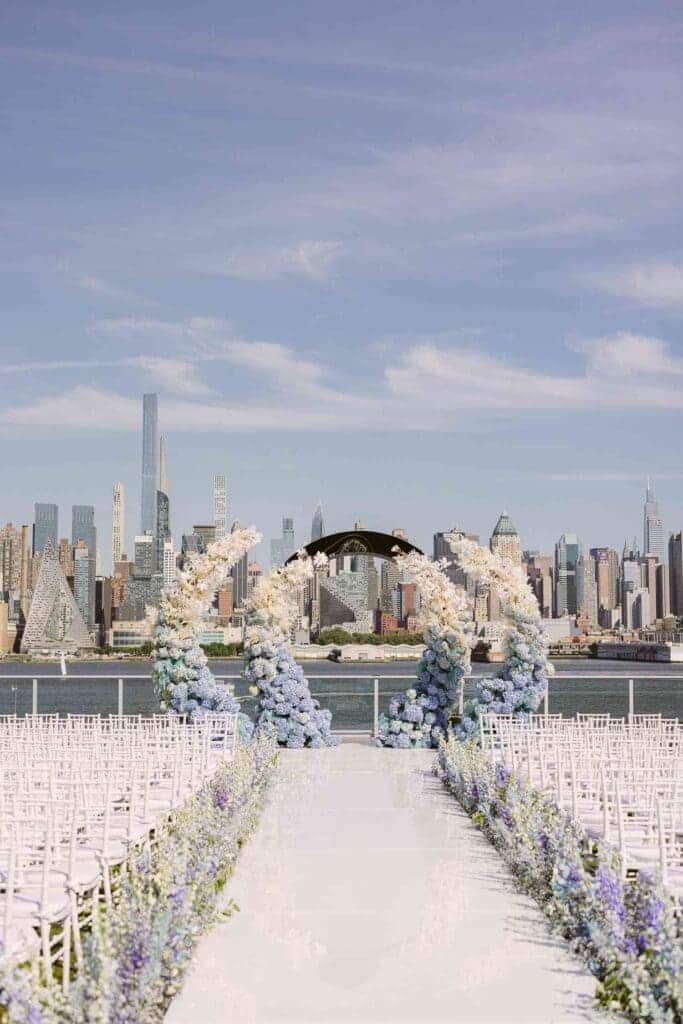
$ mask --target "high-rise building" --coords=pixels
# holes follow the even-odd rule
[[[94,520],[94,506],[74,505],[72,509],[72,545],[75,549],[79,541],[84,543],[88,553],[88,601],[87,614],[80,605],[84,619],[89,629],[93,629],[95,624],[97,536]],[[82,563],[80,569],[81,574],[85,571]],[[74,580],[76,576],[76,570],[74,566]],[[81,555],[81,560],[86,556]]]
[[[597,591],[598,609],[610,610],[616,608],[619,603],[619,556],[615,549],[608,547],[595,547],[590,549],[590,555],[593,561],[593,568]]]
[[[46,541],[49,539],[55,553],[58,547],[58,505],[49,503],[34,503],[33,549],[33,554],[42,555]]]
[[[233,565],[231,572],[232,584],[233,604],[234,608],[244,609],[248,598],[248,557],[246,553]],[[231,528],[231,532],[236,532],[240,527],[240,522],[236,519]]]
[[[114,483],[112,498],[112,568],[120,560],[124,549],[125,537],[125,502],[124,485],[120,482]]]
[[[8,523],[0,529],[0,572],[2,579],[2,590],[6,600],[9,593],[16,592],[17,598],[21,587],[22,569],[22,531],[14,527],[12,523]],[[10,606],[10,618],[13,618],[12,610]]]
[[[89,629],[92,628],[89,621],[90,611],[90,596],[91,560],[87,545],[84,540],[78,540],[73,548],[74,566],[74,597],[81,616]],[[94,599],[93,601],[93,626],[94,624]]]
[[[670,599],[670,613],[677,616],[683,616],[683,531],[671,534],[668,543],[669,565]]]
[[[198,524],[193,526],[193,535],[196,540],[196,548],[200,553],[205,553],[209,545],[213,543],[217,540],[215,525],[211,524]]]
[[[154,536],[156,547],[156,571],[160,573],[164,572],[164,546],[167,541],[171,539],[170,520],[170,507],[168,495],[160,490],[156,491],[156,522]]]
[[[61,568],[66,578],[73,577],[74,568],[73,559],[73,551],[72,546],[68,538],[62,538],[59,540],[58,555],[58,560]]]
[[[599,616],[597,586],[595,571],[595,562],[590,555],[582,554],[577,569],[577,583],[581,583],[577,588],[578,592],[580,588],[580,602],[577,594],[578,612],[583,614],[584,619],[588,625],[593,627],[597,626]]]
[[[321,501],[316,506],[313,514],[311,530],[311,542],[321,539],[325,534],[325,526]]]
[[[670,595],[669,572],[669,565],[662,563],[657,563],[656,568],[656,615],[657,619],[663,619],[670,615]]]
[[[153,534],[145,534],[134,537],[134,575],[137,577],[150,577],[154,574],[156,567],[156,559],[155,540]]]
[[[159,490],[170,496],[170,485],[168,471],[168,465],[166,441],[165,435],[161,433],[159,443]]]
[[[21,652],[31,653],[45,648],[73,650],[92,647],[93,643],[76,596],[72,594],[59,564],[55,550],[49,538],[42,551],[40,572],[21,642]],[[83,604],[87,606],[89,580],[88,573],[88,551],[84,541],[79,541],[76,553],[82,552],[79,579]]]
[[[290,517],[283,517],[282,522],[282,537],[271,540],[270,550],[271,558],[271,569],[278,568],[284,565],[287,560],[296,552],[296,546],[294,530],[294,520]]]
[[[553,609],[553,560],[551,556],[527,552],[525,560],[527,576],[538,602],[542,618],[551,618]]]
[[[227,532],[227,493],[226,478],[225,474],[215,474],[213,478],[213,513],[215,533],[215,539],[219,539],[225,536]]]
[[[666,561],[666,554],[663,522],[660,515],[658,503],[655,496],[654,490],[648,478],[643,515],[643,522],[644,526],[643,539],[644,546],[643,555],[654,554],[660,562]]]
[[[172,586],[176,578],[176,555],[172,539],[168,539],[164,541],[163,554],[163,583],[164,587],[168,587]]]
[[[519,533],[505,510],[498,519],[490,540],[490,550],[498,553],[515,564],[519,564],[521,560],[521,545]]]
[[[577,535],[572,533],[564,533],[555,545],[555,617],[561,617],[566,614],[576,615],[583,604],[583,568],[581,562],[583,554],[583,545]]]
[[[153,534],[155,529],[156,511],[156,493],[159,486],[159,447],[158,424],[158,399],[156,394],[144,394],[143,399],[142,469],[141,484],[141,523],[140,534]]]

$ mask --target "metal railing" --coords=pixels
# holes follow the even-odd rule
[[[100,702],[105,714],[107,705],[112,713],[124,715],[127,683],[146,684],[137,709],[139,713],[148,714],[154,711],[154,693],[149,674],[110,675],[106,674],[23,674],[19,675],[0,675],[0,698],[9,691],[14,693],[14,706],[2,699],[2,712],[28,713],[29,702],[22,700],[22,709],[18,705],[19,691],[30,681],[30,713],[37,714],[41,709],[41,695],[52,691],[52,699],[44,698],[51,710],[65,713],[82,711],[82,707],[73,705],[79,683],[104,684],[115,682],[116,701],[112,700],[113,692],[102,694]],[[578,709],[576,700],[572,701],[571,688],[563,695],[558,693],[557,683],[563,680],[572,680],[577,684],[626,683],[617,693],[604,693],[576,688],[574,696],[602,701],[601,710],[610,702],[613,708],[620,707],[615,716],[633,715],[646,697],[646,692],[661,683],[679,685],[665,695],[661,709],[664,717],[683,717],[683,675],[666,673],[627,675],[620,673],[598,673],[594,674],[556,673],[551,679],[544,699],[543,712],[547,714],[554,708],[573,715]],[[326,674],[309,677],[312,687],[312,695],[323,703],[332,700],[360,698],[366,700],[372,698],[372,728],[344,728],[337,731],[349,734],[377,735],[382,697],[386,700],[409,687],[416,677],[407,673],[381,675],[346,673],[342,675]],[[320,682],[343,682],[360,681],[372,684],[366,689],[320,689]],[[245,683],[241,674],[223,674],[216,677],[217,681],[232,684],[233,691],[237,682]],[[464,702],[479,676],[469,676],[460,695],[460,712]],[[236,700],[247,703],[256,700],[249,693],[236,693]],[[57,689],[62,693],[61,701],[54,696]],[[363,723],[371,717],[363,715]],[[70,689],[70,699],[64,699]],[[101,697],[97,693],[95,703]],[[385,683],[394,685],[384,688]]]

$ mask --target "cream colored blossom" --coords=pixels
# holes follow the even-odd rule
[[[247,607],[251,616],[261,616],[288,636],[298,615],[297,595],[306,582],[313,578],[315,570],[324,568],[327,564],[327,557],[319,552],[312,560],[302,548],[296,558],[282,567],[273,571],[266,577],[261,578],[255,587]]]
[[[394,560],[401,571],[405,573],[415,582],[421,598],[418,620],[422,629],[433,628],[455,632],[463,644],[470,643],[466,636],[471,618],[471,603],[467,593],[455,586],[445,574],[446,560],[434,561],[414,551],[407,554],[396,555]]]
[[[231,569],[263,536],[252,527],[239,528],[209,545],[206,553],[189,555],[182,571],[177,569],[174,584],[164,589],[160,600],[159,613],[167,626],[177,630],[192,629],[205,613],[208,595],[214,594],[223,585]]]

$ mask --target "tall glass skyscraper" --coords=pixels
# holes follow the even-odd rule
[[[54,552],[58,551],[58,505],[49,503],[34,503],[33,549],[33,554],[42,554],[47,540],[49,537]]]
[[[95,622],[96,568],[97,548],[97,536],[94,521],[94,506],[74,505],[72,509],[72,545],[75,549],[79,542],[82,542],[87,550],[88,570],[88,597],[86,609],[84,597],[77,601],[89,629],[93,629]],[[80,567],[81,580],[85,569],[83,562]],[[85,560],[86,555],[80,555],[81,560]]]
[[[162,490],[157,490],[156,495],[156,513],[155,532],[156,554],[156,571],[162,573],[164,569],[164,544],[171,539],[170,522],[170,505],[168,496]]]
[[[666,562],[666,553],[663,522],[659,510],[659,506],[655,496],[654,490],[648,478],[643,515],[644,533],[643,539],[644,543],[643,555],[652,554],[656,555],[660,562]]]
[[[159,447],[158,424],[158,399],[156,394],[144,394],[143,399],[142,475],[141,480],[141,534],[154,534],[156,526],[156,495],[159,484]]]
[[[116,564],[121,558],[123,552],[125,528],[125,502],[124,485],[119,482],[114,484],[112,496],[112,575],[115,570]]]
[[[322,505],[319,501],[315,508],[312,521],[311,536],[311,541],[316,541],[323,537],[325,533],[325,528],[322,507]]]
[[[560,617],[567,613],[574,616],[584,604],[584,583],[583,546],[581,541],[575,533],[564,533],[555,545],[555,617]]]
[[[215,539],[219,539],[225,536],[227,531],[227,493],[226,476],[223,474],[215,474],[213,478],[213,513],[215,532]]]

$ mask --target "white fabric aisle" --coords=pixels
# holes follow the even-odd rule
[[[383,750],[356,742],[329,751],[284,751],[259,828],[242,853],[227,893],[242,910],[202,938],[183,991],[168,1011],[168,1024],[211,1024],[215,1022],[428,1021],[486,1022],[490,1024],[563,1024],[610,1019],[591,1005],[596,982],[560,941],[551,938],[543,916],[532,901],[516,892],[502,861],[432,774],[433,752]]]

